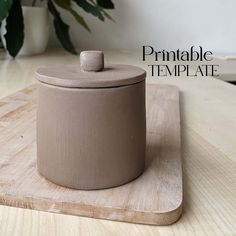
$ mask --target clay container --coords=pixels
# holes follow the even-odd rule
[[[146,136],[145,90],[145,71],[138,67],[127,65],[114,65],[108,64],[104,66],[104,54],[100,51],[85,51],[80,54],[80,64],[51,66],[39,68],[36,72],[38,90],[37,113],[37,164],[39,173],[54,183],[67,187],[78,189],[100,189],[118,186],[126,183],[138,177],[144,170],[145,158]]]

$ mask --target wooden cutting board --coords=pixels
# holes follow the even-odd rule
[[[179,94],[177,87],[163,85],[147,85],[147,149],[146,168],[144,173],[137,179],[129,183],[119,187],[104,190],[84,191],[70,189],[58,186],[48,181],[38,174],[36,164],[36,90],[34,86],[25,89],[5,98],[0,101],[0,203],[6,205],[58,213],[77,215],[113,220],[147,224],[162,225],[167,225],[177,221],[182,212],[183,191],[182,184],[181,150],[180,129]]]

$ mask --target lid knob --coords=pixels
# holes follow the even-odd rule
[[[104,69],[104,55],[102,51],[82,51],[80,54],[80,66],[82,71],[100,71]]]

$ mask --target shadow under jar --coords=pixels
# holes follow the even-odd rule
[[[100,189],[118,186],[127,183],[142,174],[145,165],[146,131],[145,90],[145,82],[146,72],[140,68],[128,65],[113,65],[109,64],[104,67],[104,57],[102,51],[83,51],[80,56],[80,64],[62,65],[39,68],[36,72],[38,92],[37,111],[37,161],[38,171],[50,181],[63,186],[78,189]]]

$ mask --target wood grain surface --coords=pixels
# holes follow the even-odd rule
[[[79,191],[61,187],[49,182],[38,174],[36,166],[36,138],[35,127],[36,101],[35,97],[36,93],[34,86],[2,99],[0,103],[0,189],[0,200],[1,204],[12,206],[39,210],[57,213],[62,213],[129,222],[159,225],[165,225],[173,223],[180,217],[182,210],[182,174],[180,148],[181,144],[180,135],[179,93],[177,88],[173,86],[161,85],[147,85],[147,153],[146,168],[144,174],[135,180],[125,185],[118,187],[109,189],[92,191]]]
[[[206,236],[236,236],[236,230],[236,147],[235,143],[236,137],[236,87],[213,77],[205,77],[191,78],[186,76],[174,77],[152,77],[148,66],[154,61],[143,62],[140,52],[126,49],[105,51],[107,63],[116,64],[127,64],[139,66],[147,71],[147,82],[159,84],[171,84],[179,87],[180,93],[180,102],[182,149],[183,178],[184,194],[183,215],[176,223],[166,226],[159,226],[136,224],[62,214],[56,214],[47,212],[0,205],[0,235],[7,236],[43,236],[47,235],[54,236],[125,236],[174,236]],[[34,72],[37,68],[43,65],[52,65],[68,63],[78,63],[79,58],[71,55],[61,49],[56,48],[49,50],[43,54],[31,57],[22,57],[12,61],[0,54],[0,97],[2,98],[35,83]],[[229,64],[231,72],[236,69],[236,60]],[[220,69],[224,68],[225,61],[218,61],[214,64],[220,64]],[[8,121],[0,122],[0,129],[7,125]],[[174,62],[165,62],[172,67]],[[0,106],[4,105],[0,101]]]

